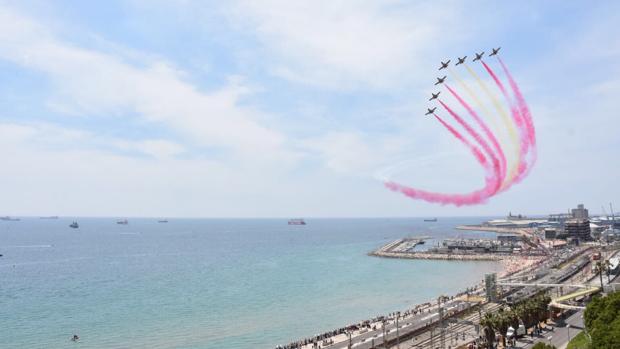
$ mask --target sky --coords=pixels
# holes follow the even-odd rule
[[[614,201],[619,207],[620,131],[617,97],[620,91],[620,38],[616,32],[620,17],[620,3],[613,1],[532,1],[510,2],[484,1],[191,1],[0,1],[0,157],[2,161],[0,215],[199,217],[369,217],[503,215],[508,213],[539,214],[564,212],[582,202],[594,212]],[[448,192],[465,192],[481,186],[485,175],[467,151],[431,118],[424,117],[439,62],[498,46],[531,108],[538,139],[538,161],[526,179],[482,205],[459,207],[418,202],[386,189],[381,180],[385,174],[409,186]]]

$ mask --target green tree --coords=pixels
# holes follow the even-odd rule
[[[595,266],[595,271],[599,276],[600,280],[601,290],[603,290],[603,281],[602,276],[603,272],[609,273],[610,267],[610,262],[607,260],[600,260],[595,263],[594,268]]]
[[[588,305],[584,314],[584,320],[588,333],[592,340],[591,349],[620,348],[620,292],[616,292],[605,297],[595,297]]]
[[[495,328],[496,326],[495,321],[495,317],[493,313],[485,313],[483,317],[482,317],[480,321],[480,325],[483,329],[484,337],[486,341],[487,349],[492,349],[495,341]]]
[[[514,313],[510,310],[505,309],[501,307],[495,315],[494,327],[496,331],[500,333],[502,341],[503,346],[506,347],[506,333],[509,327],[513,323]]]

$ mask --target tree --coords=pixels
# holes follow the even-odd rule
[[[584,315],[584,320],[588,333],[592,340],[591,349],[596,349],[617,348],[620,341],[620,292],[616,292],[605,297],[596,297],[587,305]]]
[[[514,314],[511,310],[507,310],[501,307],[495,315],[494,328],[501,334],[502,342],[503,346],[506,347],[506,333],[509,326],[513,323]]]
[[[482,317],[480,321],[480,325],[483,329],[483,331],[487,346],[487,349],[493,349],[493,345],[495,340],[495,318],[494,314],[490,313],[485,313],[483,317]]]
[[[600,260],[595,263],[595,273],[598,273],[600,278],[601,290],[603,290],[603,281],[602,276],[603,272],[609,273],[610,267],[610,262],[607,260]]]

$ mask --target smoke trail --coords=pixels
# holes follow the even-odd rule
[[[528,133],[528,139],[532,147],[532,165],[536,162],[536,142],[535,129],[529,109],[525,100],[518,86],[514,80],[508,69],[500,57],[497,57],[509,81],[509,83],[517,100],[517,104],[520,110],[521,114],[526,126]]]
[[[504,108],[497,98],[486,85],[482,79],[465,63],[464,66],[470,74],[477,82],[480,87],[491,100],[497,112],[499,113],[502,120],[505,125],[512,143],[514,151],[513,152],[514,159],[521,159],[520,158],[520,152],[518,148],[519,144],[518,136],[512,123]],[[517,163],[511,163],[508,170],[509,175],[508,180],[504,183],[511,183],[517,175],[518,168],[517,167],[521,161],[517,160]]]
[[[393,181],[388,181],[383,184],[388,188],[393,191],[399,192],[411,198],[424,200],[432,203],[449,204],[453,204],[457,206],[470,205],[484,203],[488,197],[492,196],[496,192],[497,184],[497,176],[486,176],[486,184],[484,188],[465,194],[451,194],[432,192],[413,188],[402,185]],[[471,151],[475,158],[488,173],[490,169],[486,158],[479,148],[472,144],[455,129],[437,115],[433,114],[438,121],[456,138]]]
[[[479,110],[472,108],[470,102],[461,97],[457,91],[447,84],[444,85],[450,93],[471,116],[483,132],[479,132],[441,100],[437,100],[441,105],[464,130],[463,134],[436,114],[432,114],[445,129],[468,149],[485,171],[485,185],[480,189],[461,194],[432,192],[409,187],[387,179],[383,183],[388,189],[401,193],[411,198],[424,200],[431,203],[452,204],[458,206],[484,203],[489,198],[517,183],[527,175],[536,162],[536,140],[534,126],[529,108],[518,86],[502,60],[497,57],[507,78],[509,89],[501,81],[489,65],[481,61],[486,71],[493,79],[509,107],[510,116],[506,110],[506,105],[500,102],[501,98],[489,89],[483,80],[466,63],[464,66],[493,104],[505,127],[501,128],[495,124],[496,119],[487,110],[481,100],[458,75],[449,68],[450,72],[477,105]],[[501,143],[496,134],[502,130],[507,131],[509,143]],[[483,120],[479,115],[480,111],[488,113],[488,120]],[[486,125],[490,120],[496,128],[495,133]]]
[[[487,137],[491,142],[496,152],[499,157],[500,167],[499,179],[502,183],[504,181],[506,168],[506,160],[505,155],[497,139],[486,124],[471,107],[468,103],[463,100],[447,83],[445,86],[448,90],[459,102],[468,112],[472,116],[476,122],[481,128]]]
[[[530,150],[529,130],[527,128],[520,109],[512,101],[506,89],[501,81],[497,76],[490,66],[489,66],[483,61],[481,61],[486,70],[493,79],[499,90],[500,90],[506,101],[510,105],[512,116],[520,135],[520,161],[517,175],[513,182],[514,183],[518,182],[523,178],[525,173],[527,172],[530,165],[524,160]]]
[[[500,168],[499,161],[485,140],[466,122],[456,113],[443,102],[444,101],[439,100],[439,102],[448,113],[470,134],[482,148],[489,157],[493,165],[493,169],[495,174],[494,178],[495,178],[497,182],[497,186],[496,190],[498,190],[501,184],[500,173]]]

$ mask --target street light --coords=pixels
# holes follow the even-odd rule
[[[400,345],[399,328],[399,322],[400,312],[399,310],[396,314],[396,331],[397,349],[400,349]]]
[[[382,323],[383,341],[383,347],[386,349],[387,349],[386,340],[386,320],[384,319],[382,319]]]
[[[569,341],[570,343],[570,324],[567,324],[566,328],[567,328],[568,343]]]

